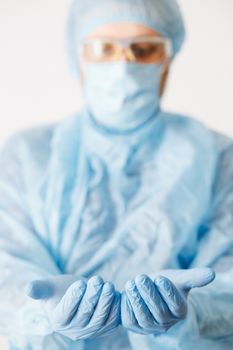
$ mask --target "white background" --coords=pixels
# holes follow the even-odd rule
[[[65,49],[65,23],[70,0],[0,0],[0,144],[6,140],[10,135],[21,129],[63,118],[76,110],[80,104],[80,94],[77,83],[69,74]],[[233,136],[233,18],[233,0],[180,0],[181,5],[185,16],[188,33],[186,43],[182,52],[174,62],[168,88],[164,100],[164,105],[170,110],[187,114],[196,117],[213,128]],[[4,350],[4,345],[0,345],[0,349]]]

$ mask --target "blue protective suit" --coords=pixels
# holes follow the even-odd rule
[[[233,202],[233,140],[208,129],[193,119],[163,112],[140,129],[127,134],[111,134],[97,125],[83,111],[55,125],[45,126],[19,133],[6,144],[0,155],[0,315],[0,333],[9,336],[12,350],[66,350],[131,349],[135,350],[170,349],[233,349],[233,218],[232,214]],[[43,310],[25,295],[25,286],[32,280],[64,274],[87,278],[97,274],[112,282],[120,292],[124,289],[125,282],[143,272],[152,278],[162,269],[198,267],[211,266],[218,273],[215,281],[205,288],[192,290],[189,296],[187,317],[161,336],[133,334],[120,327],[112,334],[103,338],[73,342],[60,335],[52,333]]]

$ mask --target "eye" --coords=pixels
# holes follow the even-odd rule
[[[113,44],[111,43],[102,43],[101,46],[101,51],[103,55],[108,56],[113,55],[115,51],[115,48]]]
[[[164,45],[160,43],[150,43],[144,42],[142,43],[136,43],[131,45],[132,50],[137,58],[145,58],[156,57],[154,58],[161,57],[164,53]]]

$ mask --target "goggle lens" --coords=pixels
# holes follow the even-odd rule
[[[85,42],[83,45],[83,55],[85,59],[90,62],[107,62],[116,61],[122,58],[123,50],[128,57],[129,57],[131,61],[135,61],[141,63],[162,63],[168,58],[169,54],[167,48],[166,42],[162,40],[154,41],[147,40],[140,41],[134,41],[130,42],[126,45],[121,45],[120,41],[106,40],[94,40],[96,39]]]

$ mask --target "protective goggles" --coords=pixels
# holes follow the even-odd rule
[[[123,39],[101,38],[94,38],[86,39],[82,44],[80,48],[81,53],[83,58],[88,62],[110,62],[117,61],[122,59],[122,53],[124,56],[128,61],[142,63],[154,63],[161,64],[167,61],[171,58],[172,52],[171,48],[171,44],[169,40],[158,37],[148,36],[144,36],[140,37]]]

